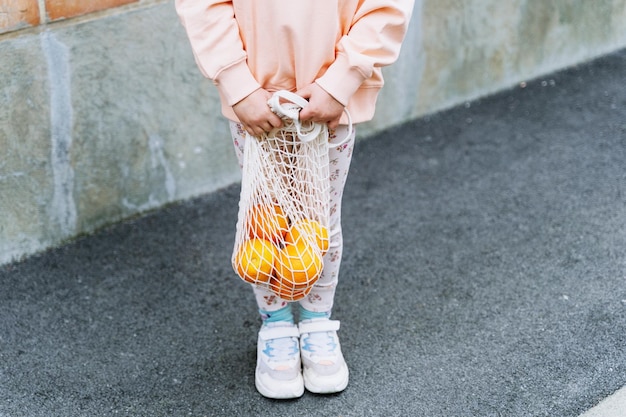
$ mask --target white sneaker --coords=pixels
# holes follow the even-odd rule
[[[340,325],[339,321],[324,318],[320,319],[303,320],[299,325],[301,352],[303,368],[304,385],[309,392],[324,394],[340,392],[346,388],[349,378],[349,371],[343,356],[337,334]]]
[[[261,328],[258,335],[257,356],[257,365],[255,373],[255,384],[258,391],[265,397],[276,399],[282,399],[297,398],[303,395],[304,391],[303,378],[301,372],[301,362],[298,338],[299,334],[298,329],[294,324],[286,322],[265,323]]]

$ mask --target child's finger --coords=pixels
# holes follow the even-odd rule
[[[308,100],[311,96],[311,90],[308,85],[297,91],[294,93],[297,94],[299,96]]]
[[[338,118],[334,120],[329,122],[328,124],[328,128],[331,129],[335,129],[339,126],[339,122],[340,118]]]

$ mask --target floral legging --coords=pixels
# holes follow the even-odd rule
[[[324,256],[324,267],[320,277],[308,295],[299,301],[300,305],[309,311],[330,313],[332,309],[342,255],[343,247],[343,242],[341,226],[341,204],[343,192],[351,161],[354,146],[355,134],[354,129],[349,140],[339,146],[329,148],[330,176],[330,249]],[[259,309],[268,312],[273,312],[286,306],[289,302],[282,299],[266,288],[253,285],[253,289]],[[243,167],[243,155],[246,133],[242,125],[231,121],[230,128],[236,153],[240,167]],[[330,130],[330,144],[342,142],[350,130],[345,126],[341,125],[334,130]]]

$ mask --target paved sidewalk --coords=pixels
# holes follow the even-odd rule
[[[334,316],[342,321],[340,336],[351,371],[351,383],[343,394],[328,396],[306,394],[299,400],[282,402],[263,399],[254,389],[255,343],[259,323],[250,289],[233,275],[230,262],[239,187],[235,186],[115,226],[20,263],[0,267],[0,417],[105,416],[527,416],[578,417],[626,384],[626,50],[595,61],[529,82],[524,86],[398,127],[358,143],[345,197],[344,214],[345,254]]]
[[[622,387],[621,389],[614,393],[609,397],[605,399],[597,405],[583,414],[581,417],[620,417],[624,415],[626,411],[626,387]]]

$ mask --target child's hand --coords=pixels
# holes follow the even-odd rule
[[[301,97],[308,99],[309,103],[305,108],[300,111],[300,121],[310,121],[327,124],[330,129],[336,128],[343,113],[344,106],[318,85],[315,82],[295,92]]]
[[[271,111],[267,103],[272,94],[265,89],[259,88],[239,102],[232,106],[234,112],[248,133],[254,136],[258,136],[268,132],[275,128],[282,126],[282,120]]]

